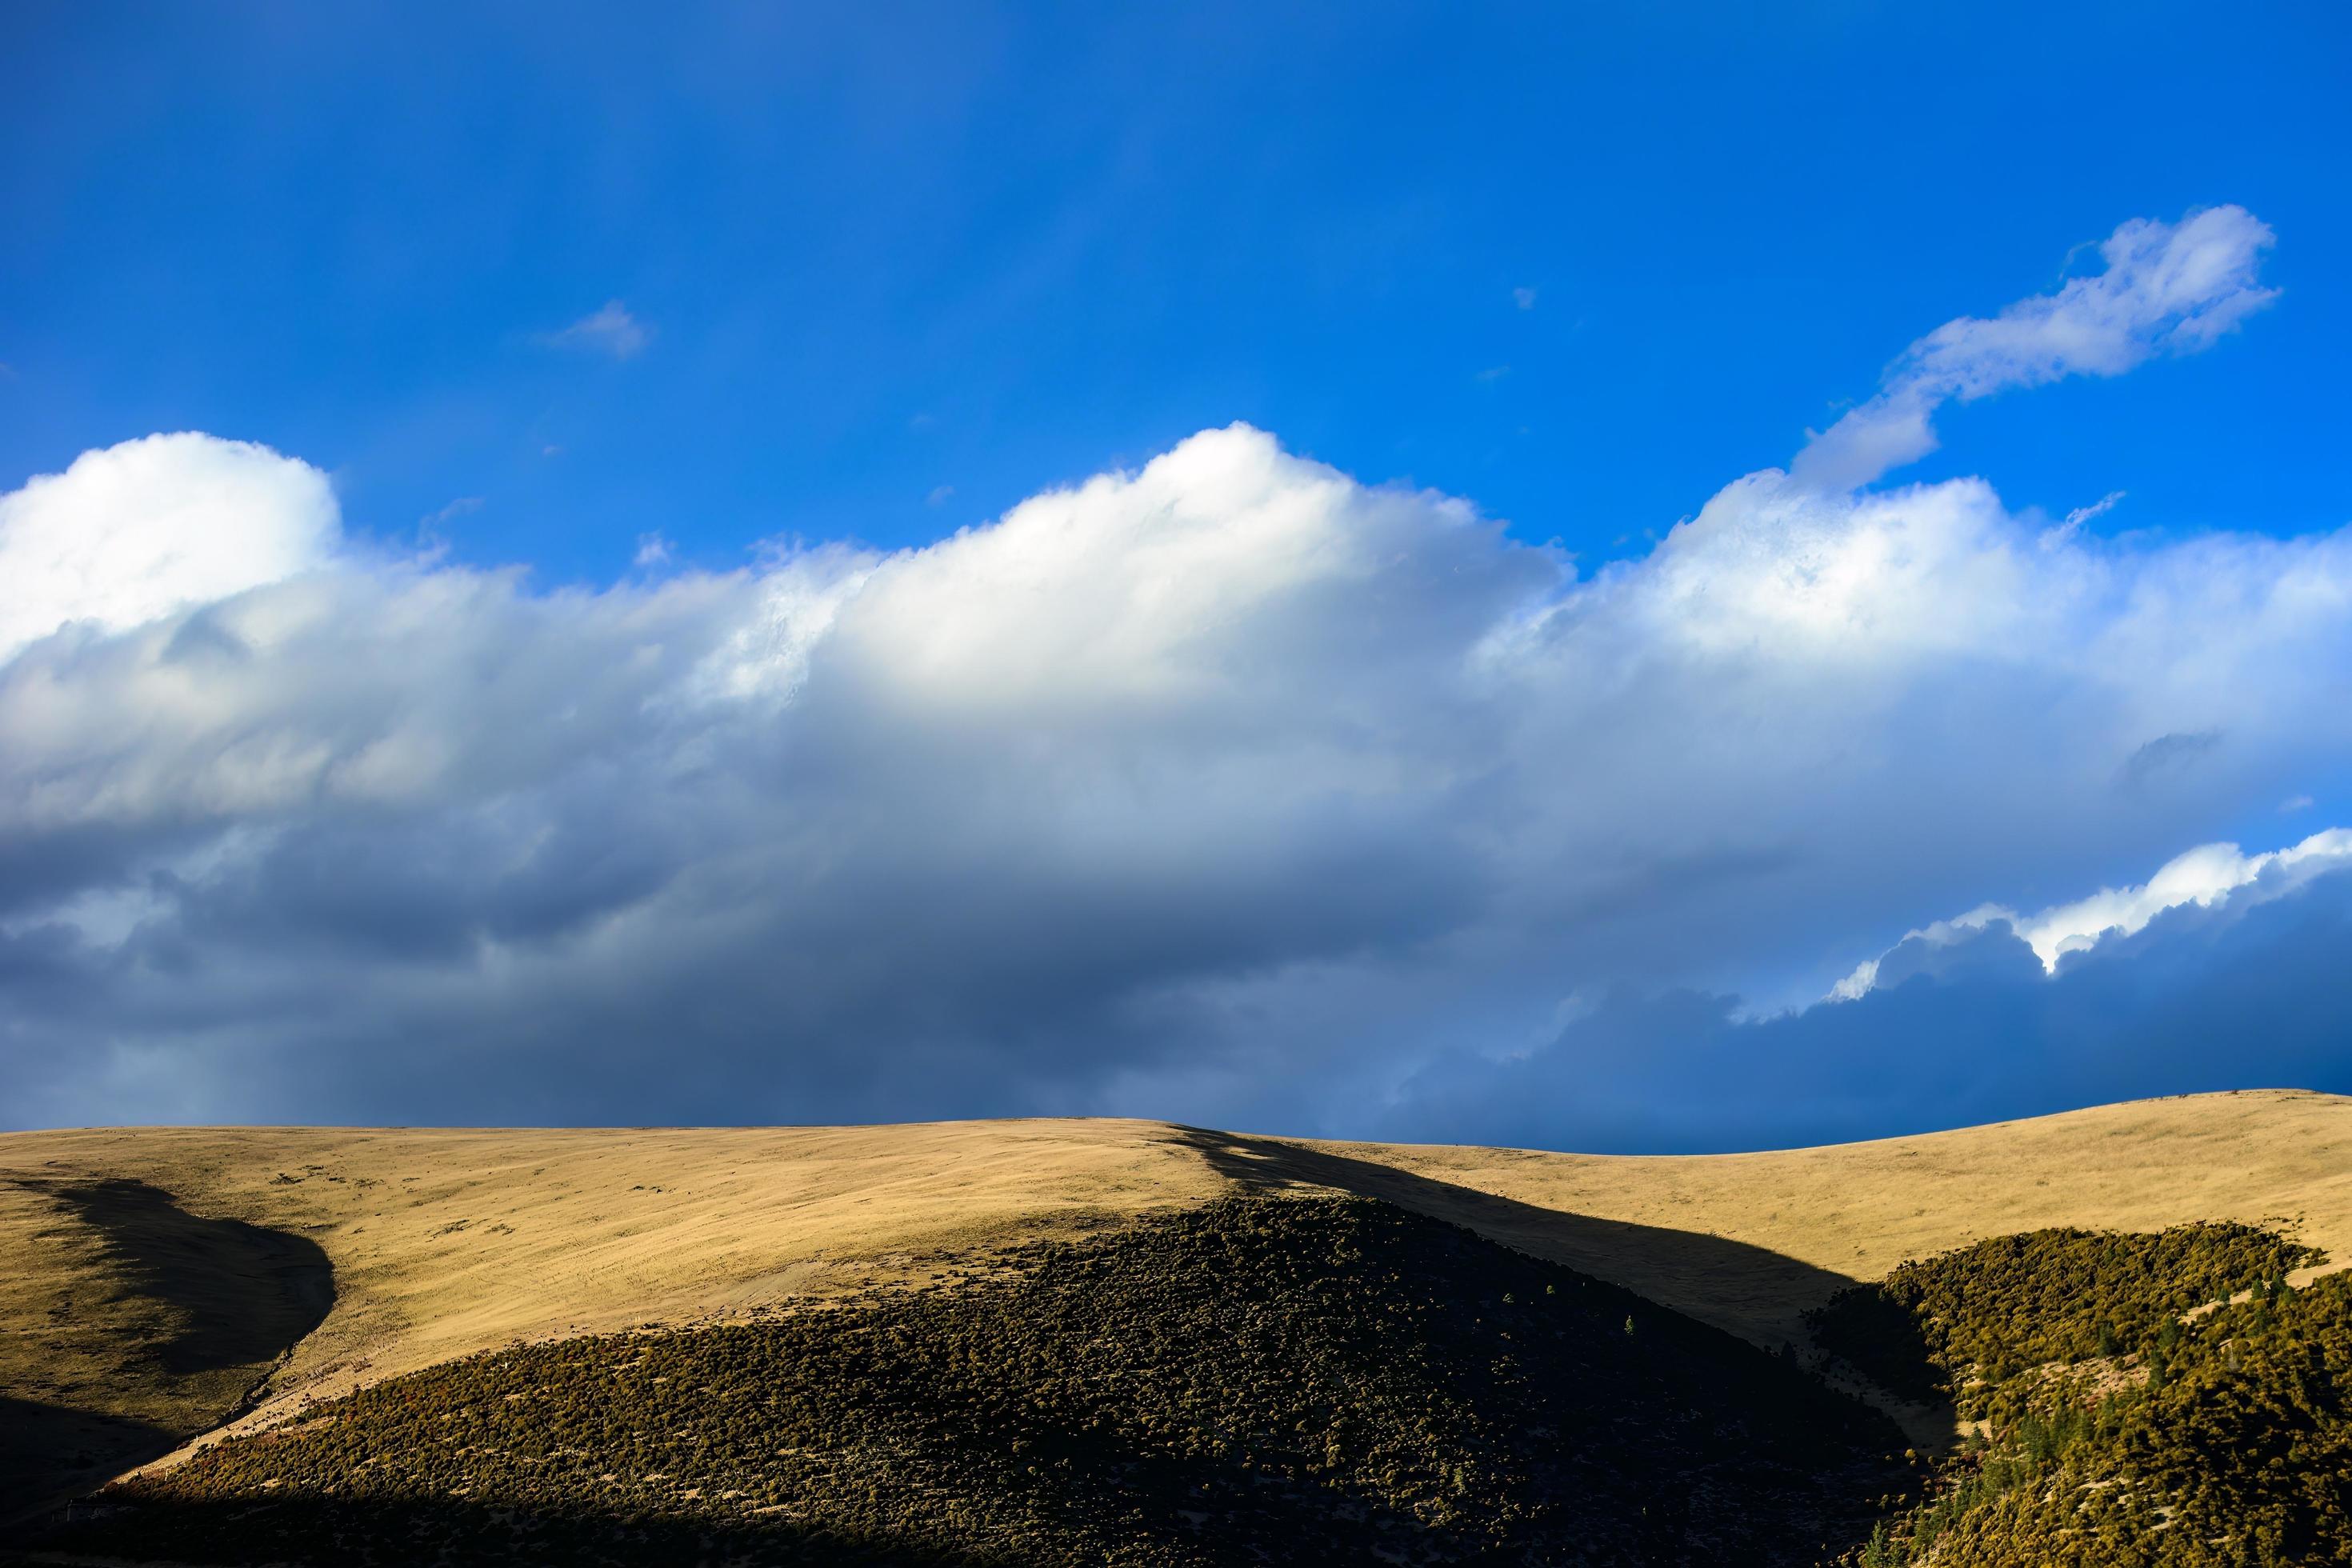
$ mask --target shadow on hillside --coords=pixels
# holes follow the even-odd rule
[[[323,1249],[306,1237],[240,1221],[191,1215],[163,1190],[130,1179],[16,1177],[14,1185],[46,1197],[94,1233],[110,1277],[111,1305],[133,1301],[152,1307],[135,1339],[128,1334],[116,1367],[126,1382],[186,1413],[187,1425],[176,1430],[93,1408],[0,1396],[0,1523],[166,1453],[184,1439],[238,1414],[276,1363],[324,1320],[335,1299],[332,1268]]]
[[[90,1411],[0,1395],[0,1549],[5,1549],[11,1522],[60,1497],[93,1488],[123,1469],[163,1456],[179,1443],[179,1435],[147,1423]]]
[[[309,1238],[232,1219],[201,1217],[186,1211],[164,1190],[131,1179],[51,1180],[19,1177],[17,1185],[48,1195],[100,1235],[109,1262],[121,1273],[121,1291],[157,1301],[172,1310],[173,1325],[147,1352],[167,1375],[178,1377],[275,1362],[322,1321],[335,1300],[332,1268],[323,1249]]]
[[[1801,1315],[1861,1282],[1847,1275],[1730,1238],[1547,1208],[1374,1162],[1266,1138],[1185,1126],[1179,1138],[1220,1173],[1255,1192],[1302,1187],[1331,1188],[1377,1199],[1467,1227],[1532,1255],[1564,1264],[1735,1333],[1768,1351],[1811,1343]],[[1857,1375],[1835,1379],[1891,1415],[1921,1450],[1940,1458],[1956,1444],[1955,1415],[1948,1400],[1908,1401]]]

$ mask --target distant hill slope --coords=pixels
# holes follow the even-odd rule
[[[1780,1359],[1619,1289],[1372,1199],[1316,1195],[1236,1197],[1150,1217],[1093,1241],[1024,1248],[1001,1277],[962,1290],[886,1293],[855,1306],[730,1326],[548,1342],[432,1367],[324,1406],[289,1429],[218,1444],[190,1462],[114,1492],[98,1516],[56,1532],[57,1548],[142,1561],[497,1564],[556,1560],[1192,1565],[1356,1562],[1808,1564],[1863,1544],[1883,1496],[1915,1485],[1892,1424]]]
[[[1352,1163],[1317,1167],[1325,1178],[1345,1171],[1350,1189],[1402,1196],[1387,1170],[1425,1182],[1407,1202],[1611,1279],[1767,1345],[1800,1336],[1804,1312],[1826,1298],[1828,1279],[1876,1279],[1901,1263],[1994,1237],[2054,1226],[2148,1231],[2200,1220],[2288,1222],[2296,1238],[2352,1264],[2352,1098],[2289,1089],[2253,1089],[2131,1102],[1937,1133],[1781,1152],[1727,1155],[1623,1157],[1455,1146],[1287,1142],[1286,1147]],[[1661,1239],[1677,1235],[1737,1245],[1728,1268],[1722,1249]]]
[[[2147,1230],[2201,1219],[2255,1222],[2302,1215],[2298,1238],[2352,1259],[2352,1100],[2290,1090],[2143,1102],[1916,1138],[1750,1156],[1627,1158],[1464,1148],[1321,1143],[1217,1133],[1149,1121],[1033,1121],[867,1128],[558,1131],[147,1128],[0,1135],[0,1444],[18,1434],[20,1501],[141,1460],[258,1399],[254,1423],[361,1384],[515,1341],[728,1319],[774,1304],[987,1270],[992,1251],[1254,1190],[1321,1187],[1383,1197],[1584,1270],[1771,1348],[1803,1337],[1802,1316],[1845,1285],[1988,1236],[2059,1226]],[[126,1237],[121,1212],[75,1195],[128,1181],[154,1194],[129,1205],[149,1227],[241,1226],[251,1256],[210,1274],[167,1262],[221,1256]],[[223,1312],[262,1314],[276,1330],[196,1355],[172,1352]],[[300,1334],[316,1281],[308,1247],[331,1268],[332,1310]]]

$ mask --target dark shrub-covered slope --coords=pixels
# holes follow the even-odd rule
[[[1948,1466],[1928,1503],[1897,1517],[1859,1560],[1873,1566],[1927,1563],[1956,1568],[2304,1568],[2352,1563],[2352,1281],[2335,1274],[2300,1291],[2281,1290],[2180,1324],[2145,1356],[2042,1368],[2014,1381],[1989,1439],[1970,1446]]]
[[[277,1433],[226,1443],[169,1473],[106,1493],[112,1513],[67,1529],[54,1543],[79,1552],[208,1563],[846,1562],[1181,1564],[1399,1561],[1577,1563],[1810,1564],[1860,1541],[1877,1498],[1905,1486],[1893,1427],[1780,1360],[1610,1286],[1381,1203],[1337,1196],[1229,1199],[1087,1243],[1034,1247],[1011,1277],[952,1292],[894,1297],[751,1325],[547,1343],[440,1366],[368,1389]]]
[[[2047,1231],[1984,1244],[1900,1268],[1874,1291],[1848,1292],[1816,1323],[1824,1339],[1860,1365],[1925,1366],[1959,1384],[1961,1411],[1981,1417],[1979,1431],[1933,1481],[1925,1502],[1897,1513],[1856,1558],[1870,1568],[1924,1563],[1948,1568],[2298,1568],[2352,1563],[2352,1278],[2335,1274],[2292,1291],[2283,1274],[2315,1255],[2277,1237],[2242,1226],[2204,1226],[2140,1236]],[[2253,1298],[2205,1313],[2189,1310],[2239,1289]],[[1907,1352],[1900,1341],[1904,1323],[1917,1331]]]
[[[2320,1258],[2318,1253],[2268,1231],[2236,1224],[2209,1222],[2146,1234],[2048,1229],[1996,1237],[1922,1261],[1906,1261],[1881,1282],[1843,1290],[1810,1319],[1816,1341],[1890,1391],[1917,1400],[1949,1387],[1964,1415],[1977,1415],[1989,1392],[2021,1369],[2054,1361],[2074,1361],[2148,1347],[2167,1324],[2190,1310],[2270,1281]]]

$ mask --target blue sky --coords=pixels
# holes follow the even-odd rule
[[[1114,1110],[1286,1131],[1680,1149],[1858,1136],[2242,1080],[2352,1089],[2352,1029],[2328,969],[2352,823],[2351,202],[2352,23],[2340,6],[2115,6],[848,8],[131,7],[26,5],[0,71],[0,1120],[734,1121]],[[1948,1032],[1937,1064],[1902,1070],[1924,1017]]]
[[[912,543],[987,518],[1045,485],[1144,458],[1197,429],[1244,418],[1353,475],[1437,487],[1591,558],[1622,553],[1698,507],[1721,477],[1778,462],[1926,324],[2047,287],[2076,245],[2128,217],[2238,202],[2278,230],[2282,320],[2192,367],[2052,391],[2049,408],[1970,408],[1942,468],[1997,474],[2011,500],[2062,511],[2125,488],[2112,528],[2331,527],[2350,479],[2338,359],[2351,322],[2352,213],[2341,176],[2352,25],[2334,5],[2258,7],[2217,28],[2205,12],[2137,6],[874,7],[787,18],[778,7],[688,7],[685,20],[627,7],[73,6],[21,8],[5,83],[0,237],[0,471],[22,477],[130,436],[186,427],[268,443],[333,472],[351,525],[395,538],[471,497],[440,529],[464,560],[530,563],[551,581],[609,579],[653,529],[714,565],[779,532]],[[617,299],[654,335],[627,363],[546,350],[539,339]]]

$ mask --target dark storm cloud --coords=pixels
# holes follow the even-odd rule
[[[1912,939],[1882,963],[1879,986],[1853,1002],[1826,1002],[1776,1019],[1738,1022],[1736,999],[1685,990],[1656,996],[1615,995],[1537,1051],[1501,1063],[1462,1053],[1431,1064],[1406,1085],[1390,1129],[1421,1138],[1601,1150],[1706,1150],[1777,1147],[1991,1121],[2125,1099],[2244,1087],[2289,1086],[2352,1093],[2352,871],[2335,871],[2293,894],[2243,910],[2188,906],[2159,914],[2145,930],[2064,961],[2054,976],[2004,921],[1945,944]]]
[[[2218,730],[2191,733],[2161,735],[2138,747],[2126,758],[2119,773],[2120,783],[2126,788],[2145,787],[2167,772],[2192,766],[2220,745],[2222,738]]]

